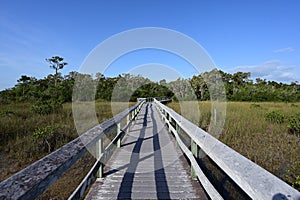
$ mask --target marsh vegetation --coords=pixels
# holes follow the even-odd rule
[[[220,136],[218,139],[246,157],[288,183],[299,190],[300,188],[300,134],[299,130],[300,126],[300,121],[299,117],[300,109],[300,103],[284,103],[262,102],[257,103],[249,102],[228,102],[227,107],[225,123]],[[172,102],[167,105],[179,113],[185,113],[185,117],[203,129],[208,131],[211,119],[211,103],[208,101],[199,101],[200,118],[196,118],[194,112],[182,112],[179,102]]]

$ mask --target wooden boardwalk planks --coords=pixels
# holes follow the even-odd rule
[[[208,199],[205,193],[197,181],[192,181],[188,170],[189,168],[179,149],[175,147],[174,139],[172,138],[163,124],[156,109],[152,103],[146,103],[143,107],[134,124],[123,140],[121,148],[116,151],[109,162],[106,165],[105,178],[96,180],[85,199]]]

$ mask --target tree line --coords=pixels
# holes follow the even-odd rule
[[[255,81],[250,79],[250,72],[237,72],[233,74],[227,73],[216,69],[196,75],[189,79],[179,78],[176,80],[168,82],[165,80],[154,82],[140,75],[121,74],[116,77],[106,77],[100,73],[93,75],[76,72],[71,72],[64,76],[58,71],[68,64],[59,56],[55,56],[45,60],[50,63],[50,67],[55,70],[55,74],[50,74],[46,77],[39,79],[23,75],[17,80],[17,84],[13,87],[0,92],[0,103],[21,102],[33,102],[38,105],[46,103],[44,102],[59,104],[72,101],[73,90],[79,89],[75,96],[73,96],[73,100],[88,101],[95,99],[106,101],[135,101],[139,97],[152,97],[167,96],[172,97],[176,100],[210,100],[212,93],[225,92],[226,99],[230,101],[278,101],[291,102],[300,101],[300,86],[298,82],[293,82],[289,84],[257,78]],[[219,83],[222,83],[223,90],[217,88]]]

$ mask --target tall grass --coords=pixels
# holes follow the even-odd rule
[[[300,112],[300,103],[286,104],[288,103],[267,103],[227,102],[227,108],[226,121],[219,139],[232,148],[272,173],[284,180],[290,183],[294,181],[294,177],[288,176],[286,172],[290,170],[294,170],[294,174],[300,175],[300,169],[293,169],[295,163],[300,161],[300,141],[298,135],[288,133],[287,122],[275,124],[265,119],[265,112],[277,111],[286,116],[290,116]],[[45,127],[48,125],[57,126],[57,134],[60,135],[56,139],[54,150],[60,147],[78,136],[74,123],[71,103],[64,104],[61,112],[48,115],[37,115],[32,112],[28,103],[0,105],[0,182],[47,154],[48,152],[43,151],[38,143],[33,142],[33,134],[36,129]],[[80,182],[94,161],[93,157],[87,154],[68,172],[56,183],[47,190],[41,198],[63,199],[67,198]],[[179,103],[172,102],[167,105],[180,113],[203,129],[209,131],[211,116],[211,102],[185,102],[180,107]],[[134,104],[103,102],[96,102],[96,115],[100,123],[110,118],[115,114]],[[199,106],[199,113],[194,108]],[[61,188],[64,188],[63,193]]]
[[[256,163],[280,178],[291,184],[291,182],[296,181],[295,176],[300,175],[300,169],[295,169],[294,164],[300,161],[300,139],[297,135],[288,133],[288,120],[283,123],[272,123],[265,119],[266,112],[277,111],[287,117],[295,114],[300,113],[300,103],[295,103],[291,104],[287,103],[279,103],[267,102],[261,103],[239,102],[228,102],[225,123],[221,134],[219,140],[226,144],[238,152]],[[211,115],[211,102],[199,102],[200,118],[196,119],[194,115],[195,111],[188,115],[186,111],[184,116],[205,130],[209,130]],[[179,103],[173,102],[167,105],[179,113],[182,113]],[[290,170],[294,170],[294,174],[293,177],[286,173]]]
[[[63,109],[59,112],[46,115],[42,115],[34,114],[31,110],[31,104],[27,103],[16,103],[12,104],[0,105],[0,181],[5,179],[34,162],[48,154],[49,152],[43,150],[41,142],[34,141],[33,133],[36,129],[45,127],[49,125],[57,128],[53,151],[79,136],[78,135],[74,122],[72,111],[72,103],[63,104]],[[85,155],[73,168],[46,192],[41,198],[45,198],[66,199],[76,187],[91,167],[94,161],[93,157],[89,155]],[[96,115],[99,123],[100,123],[112,117],[126,108],[135,104],[136,103],[100,102],[96,102],[95,105]],[[89,114],[83,111],[88,121]],[[64,188],[63,193],[60,188]],[[91,126],[89,127],[85,126],[85,128],[91,128]]]

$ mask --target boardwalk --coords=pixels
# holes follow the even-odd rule
[[[163,124],[159,115],[153,103],[146,103],[143,107],[134,124],[123,140],[121,148],[116,151],[107,165],[104,174],[105,178],[96,180],[85,199],[208,199],[205,193],[197,181],[192,181],[189,172],[188,166],[180,151],[176,146],[174,140]]]
[[[300,200],[300,192],[232,149],[154,98],[144,98],[135,105],[127,109],[110,119],[88,130],[79,137],[39,160],[0,183],[0,199],[36,199],[53,183],[69,169],[86,153],[88,148],[97,144],[99,152],[98,159],[85,177],[69,197],[69,200],[81,199],[89,188],[90,189],[85,199],[214,199],[218,200],[229,199],[254,199],[265,200],[274,199]],[[199,164],[199,148],[209,157],[208,162],[218,167],[209,171],[208,178]],[[107,133],[115,134],[112,142],[103,149],[101,144]],[[192,142],[188,148],[182,139],[182,133]],[[104,170],[104,178],[94,181],[97,175],[103,173],[102,163],[106,164]],[[212,176],[222,178],[220,183],[212,183],[211,180],[217,181]],[[191,179],[190,171],[192,171],[193,178],[197,177],[197,181]],[[229,177],[234,183],[226,184]],[[120,139],[125,135],[120,148]],[[146,103],[147,99],[153,101],[152,103]],[[202,167],[206,165],[202,159]],[[224,176],[220,177],[220,169]],[[115,126],[115,133],[111,132]],[[164,118],[164,124],[160,118]]]

